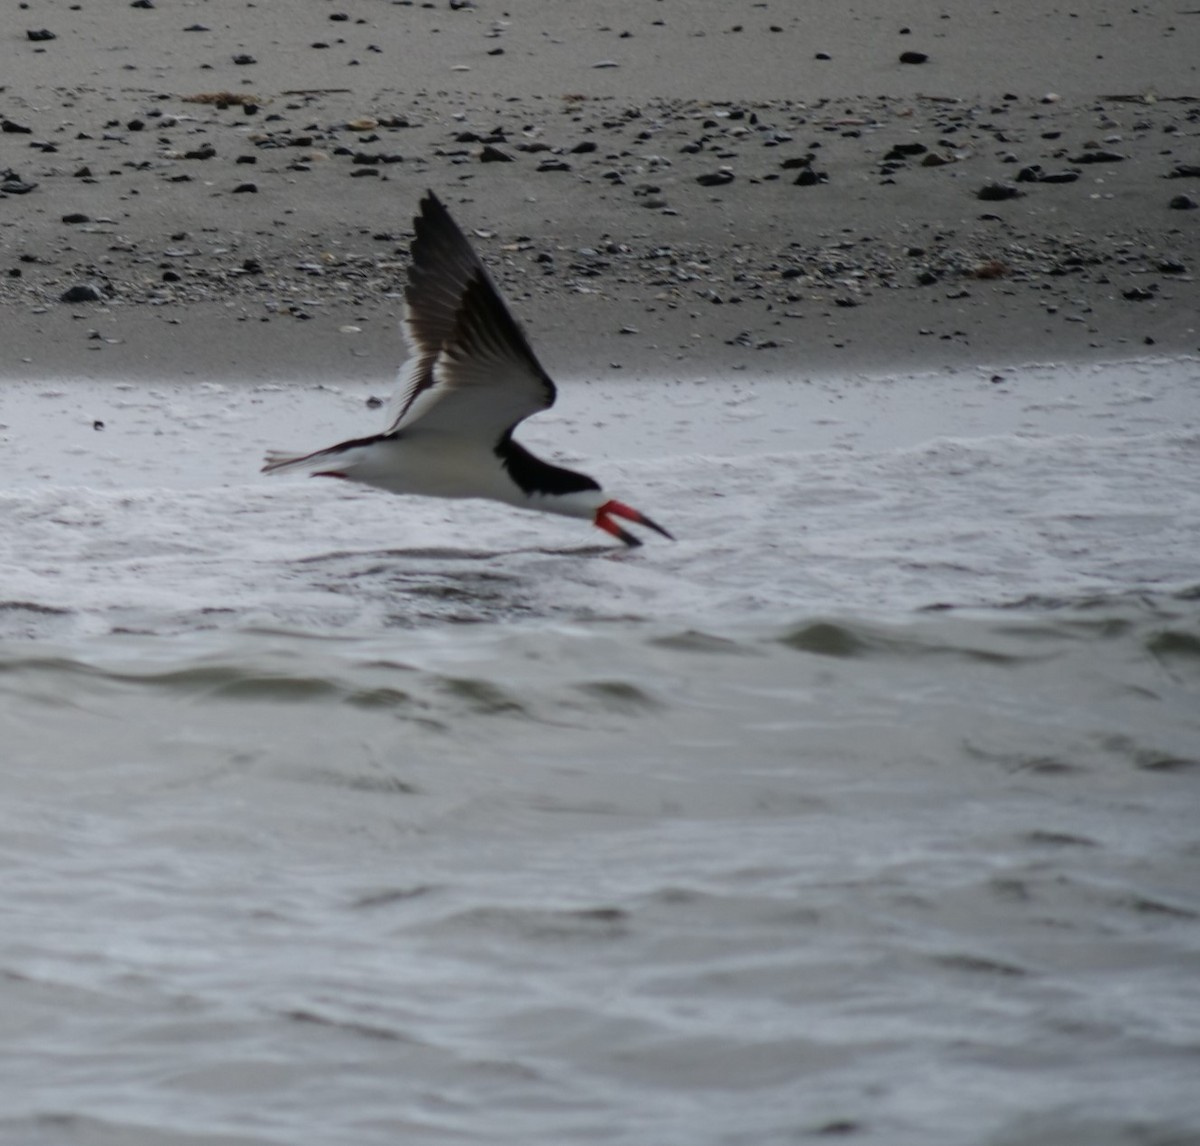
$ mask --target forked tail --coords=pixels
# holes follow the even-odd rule
[[[344,452],[342,447],[334,447],[302,455],[289,454],[281,451],[271,450],[266,453],[261,472],[267,475],[285,473],[307,473],[312,476],[338,470],[337,456]]]
[[[348,471],[363,461],[370,454],[370,447],[389,435],[374,435],[374,436],[346,441],[333,446],[302,455],[287,454],[280,451],[267,451],[261,473],[270,474],[298,472],[316,476],[346,477]]]

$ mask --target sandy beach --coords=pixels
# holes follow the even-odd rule
[[[964,10],[926,2],[858,4],[845,12],[814,4],[660,0],[654,3],[333,3],[273,6],[214,0],[105,7],[30,0],[6,24],[0,119],[0,333],[10,376],[389,379],[402,352],[396,322],[411,217],[421,192],[435,189],[474,236],[554,374],[698,377],[741,369],[784,376],[1197,351],[1200,114],[1195,15],[1166,4],[1091,3],[1077,13],[1027,2]]]

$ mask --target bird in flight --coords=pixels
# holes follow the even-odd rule
[[[640,512],[609,496],[592,477],[541,460],[514,439],[513,432],[523,420],[554,405],[557,390],[499,293],[486,268],[440,200],[430,191],[420,202],[404,297],[404,334],[410,351],[389,409],[389,423],[382,433],[346,441],[302,456],[268,452],[263,473],[299,472],[354,481],[395,493],[450,498],[484,498],[523,508],[587,519],[631,547],[642,543],[619,522],[631,522],[670,538],[672,534]]]

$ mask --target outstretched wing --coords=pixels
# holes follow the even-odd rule
[[[521,420],[554,404],[555,385],[540,365],[517,321],[511,315],[481,260],[438,198],[431,192],[421,201],[405,294],[404,329],[411,353],[399,380],[387,433],[415,427],[473,436],[499,436]]]

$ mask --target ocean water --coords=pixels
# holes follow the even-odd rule
[[[590,472],[678,535],[626,553],[585,525],[486,505],[400,499],[334,482],[259,478],[264,447],[318,447],[377,425],[363,388],[10,380],[0,388],[0,1142],[29,1145],[474,1143],[771,1146],[833,1139],[879,1146],[1182,1146],[1200,1138],[1200,362],[1145,360],[1103,365],[832,379],[668,379],[562,384],[559,407],[526,427],[529,444]]]

